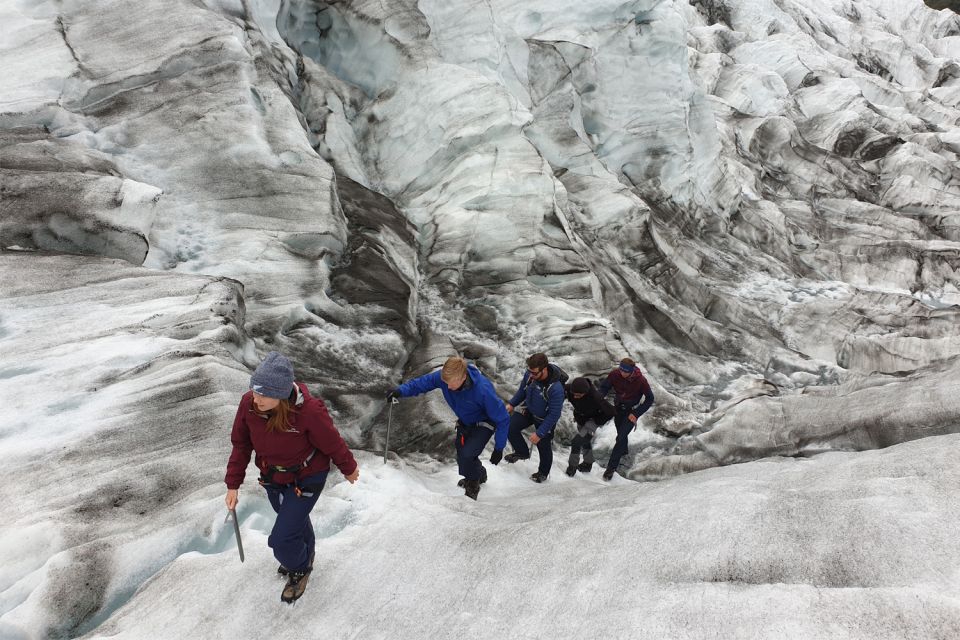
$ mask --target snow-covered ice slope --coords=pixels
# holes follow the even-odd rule
[[[278,603],[281,586],[266,540],[273,514],[258,488],[242,494],[240,509],[247,561],[241,565],[234,549],[231,524],[223,524],[219,493],[213,489],[198,493],[198,549],[183,554],[146,582],[91,638],[195,637],[214,638],[256,638],[304,634],[335,638],[487,638],[528,639],[565,637],[672,638],[952,638],[960,634],[960,552],[952,540],[960,519],[960,501],[956,498],[958,436],[944,436],[861,454],[831,453],[812,459],[770,459],[642,485],[620,479],[606,485],[596,474],[568,479],[558,467],[547,483],[535,486],[526,479],[534,463],[493,466],[477,503],[462,498],[452,468],[432,462],[361,457],[361,481],[353,486],[341,481],[327,490],[314,511],[318,540],[316,567],[305,595],[292,609]]]
[[[114,259],[7,252],[0,256],[0,337],[4,353],[0,373],[6,411],[0,427],[0,447],[10,477],[0,487],[4,516],[0,528],[0,638],[39,638],[72,636],[101,619],[117,599],[130,596],[129,581],[145,578],[192,546],[192,528],[183,524],[197,519],[195,493],[222,473],[222,462],[230,447],[224,435],[235,411],[235,389],[244,385],[249,376],[237,359],[248,340],[242,332],[244,312],[240,285],[226,279],[149,270]]]

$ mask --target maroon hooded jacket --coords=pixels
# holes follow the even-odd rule
[[[630,412],[639,417],[648,410],[654,401],[653,393],[648,382],[637,367],[629,376],[623,377],[617,368],[611,371],[600,384],[598,390],[600,395],[605,398],[609,393],[611,389],[615,391],[615,396],[618,412]]]
[[[276,472],[271,481],[277,484],[289,484],[298,478],[302,478],[329,470],[331,459],[345,476],[351,475],[358,465],[342,437],[334,426],[322,399],[310,396],[305,386],[297,382],[295,386],[296,398],[292,403],[290,418],[291,430],[284,432],[267,432],[267,419],[256,412],[251,391],[243,395],[232,428],[231,439],[233,447],[227,466],[225,481],[228,489],[238,489],[243,482],[251,453],[256,452],[255,464],[262,472],[271,466],[293,467],[303,463],[316,450],[315,454],[306,467],[295,474]]]

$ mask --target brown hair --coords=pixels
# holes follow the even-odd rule
[[[624,357],[620,362],[621,365],[634,366],[636,366],[636,362],[632,359],[628,357]]]
[[[527,358],[526,362],[528,369],[542,369],[548,367],[548,357],[543,353],[535,353]]]
[[[294,410],[288,400],[284,399],[279,401],[279,403],[270,413],[270,417],[268,418],[266,428],[268,433],[279,432],[288,432],[292,427],[290,421],[290,417]]]
[[[467,363],[465,359],[456,356],[452,356],[446,360],[441,370],[441,380],[445,383],[449,384],[458,380],[466,376],[467,372]]]

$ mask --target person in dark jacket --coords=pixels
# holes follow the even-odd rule
[[[537,446],[539,454],[538,471],[530,476],[534,482],[541,483],[547,479],[552,465],[552,441],[555,427],[561,415],[564,401],[564,384],[568,376],[557,366],[549,363],[546,354],[538,353],[530,356],[527,360],[527,367],[517,391],[506,407],[511,414],[508,438],[514,451],[505,457],[509,463],[530,458],[530,450],[523,436],[523,430],[531,426],[535,426],[535,433],[530,436],[531,442]]]
[[[638,419],[653,405],[654,397],[649,384],[633,360],[629,358],[623,358],[617,368],[610,372],[599,386],[599,394],[605,399],[612,389],[615,394],[615,423],[617,431],[617,438],[607,466],[603,476],[604,480],[611,480],[618,467],[621,459],[627,453],[629,433],[636,428]]]
[[[416,396],[440,388],[446,401],[457,417],[455,442],[459,471],[463,478],[458,486],[464,487],[466,497],[476,500],[480,490],[480,485],[486,481],[487,474],[479,458],[491,437],[495,434],[494,450],[489,461],[495,465],[501,461],[507,440],[509,425],[509,416],[491,382],[473,365],[469,365],[465,359],[455,356],[449,358],[440,370],[412,379],[393,390],[387,396],[389,401],[402,397]]]
[[[250,389],[241,399],[231,432],[232,451],[228,461],[225,479],[227,490],[225,502],[228,509],[236,509],[238,494],[252,453],[256,452],[255,463],[260,472],[260,481],[277,516],[267,541],[280,565],[277,572],[288,577],[280,599],[291,603],[301,596],[313,567],[315,536],[310,516],[324,486],[332,461],[351,484],[357,481],[359,474],[357,462],[333,423],[322,400],[311,396],[303,384],[295,383],[293,368],[289,360],[277,352],[270,352],[256,369],[250,380]]]
[[[582,377],[575,379],[565,387],[566,397],[574,409],[574,419],[578,432],[571,442],[571,448],[566,475],[573,477],[578,469],[584,473],[590,473],[594,460],[592,445],[592,439],[598,428],[608,422],[615,414],[615,408],[601,396],[591,381]],[[583,453],[583,462],[580,463],[581,449]]]

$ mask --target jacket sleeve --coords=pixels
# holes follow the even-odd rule
[[[598,392],[601,398],[606,398],[610,392],[612,388],[612,383],[610,379],[610,375],[606,376],[598,386]]]
[[[398,391],[402,397],[409,397],[423,394],[440,387],[442,383],[440,370],[438,370],[413,379],[412,379],[398,387]]]
[[[520,384],[517,391],[508,403],[515,408],[524,401],[526,396],[526,390],[529,373],[524,373]]]
[[[564,401],[564,396],[562,384],[556,382],[550,386],[548,393],[548,407],[546,415],[543,421],[537,429],[537,435],[543,438],[555,427],[561,415]]]
[[[631,412],[638,418],[646,412],[652,405],[654,401],[653,393],[649,384],[645,378],[641,378],[641,382],[643,391],[643,400],[632,407]]]
[[[487,416],[495,425],[495,435],[494,448],[497,450],[503,450],[506,445],[508,436],[510,417],[502,401],[495,391],[492,384],[485,385],[484,401],[484,405]]]
[[[602,413],[609,418],[613,417],[616,412],[615,407],[608,401],[604,397],[595,387],[592,387],[593,396]]]
[[[317,405],[317,414],[309,429],[308,439],[313,446],[331,459],[345,477],[357,470],[358,465],[352,453],[338,431],[333,424],[325,405],[319,397],[314,396]]]
[[[253,450],[253,446],[248,427],[244,418],[249,409],[249,402],[246,395],[241,400],[233,424],[231,434],[232,450],[227,465],[225,480],[228,489],[238,489],[244,481],[246,469],[249,463]]]

